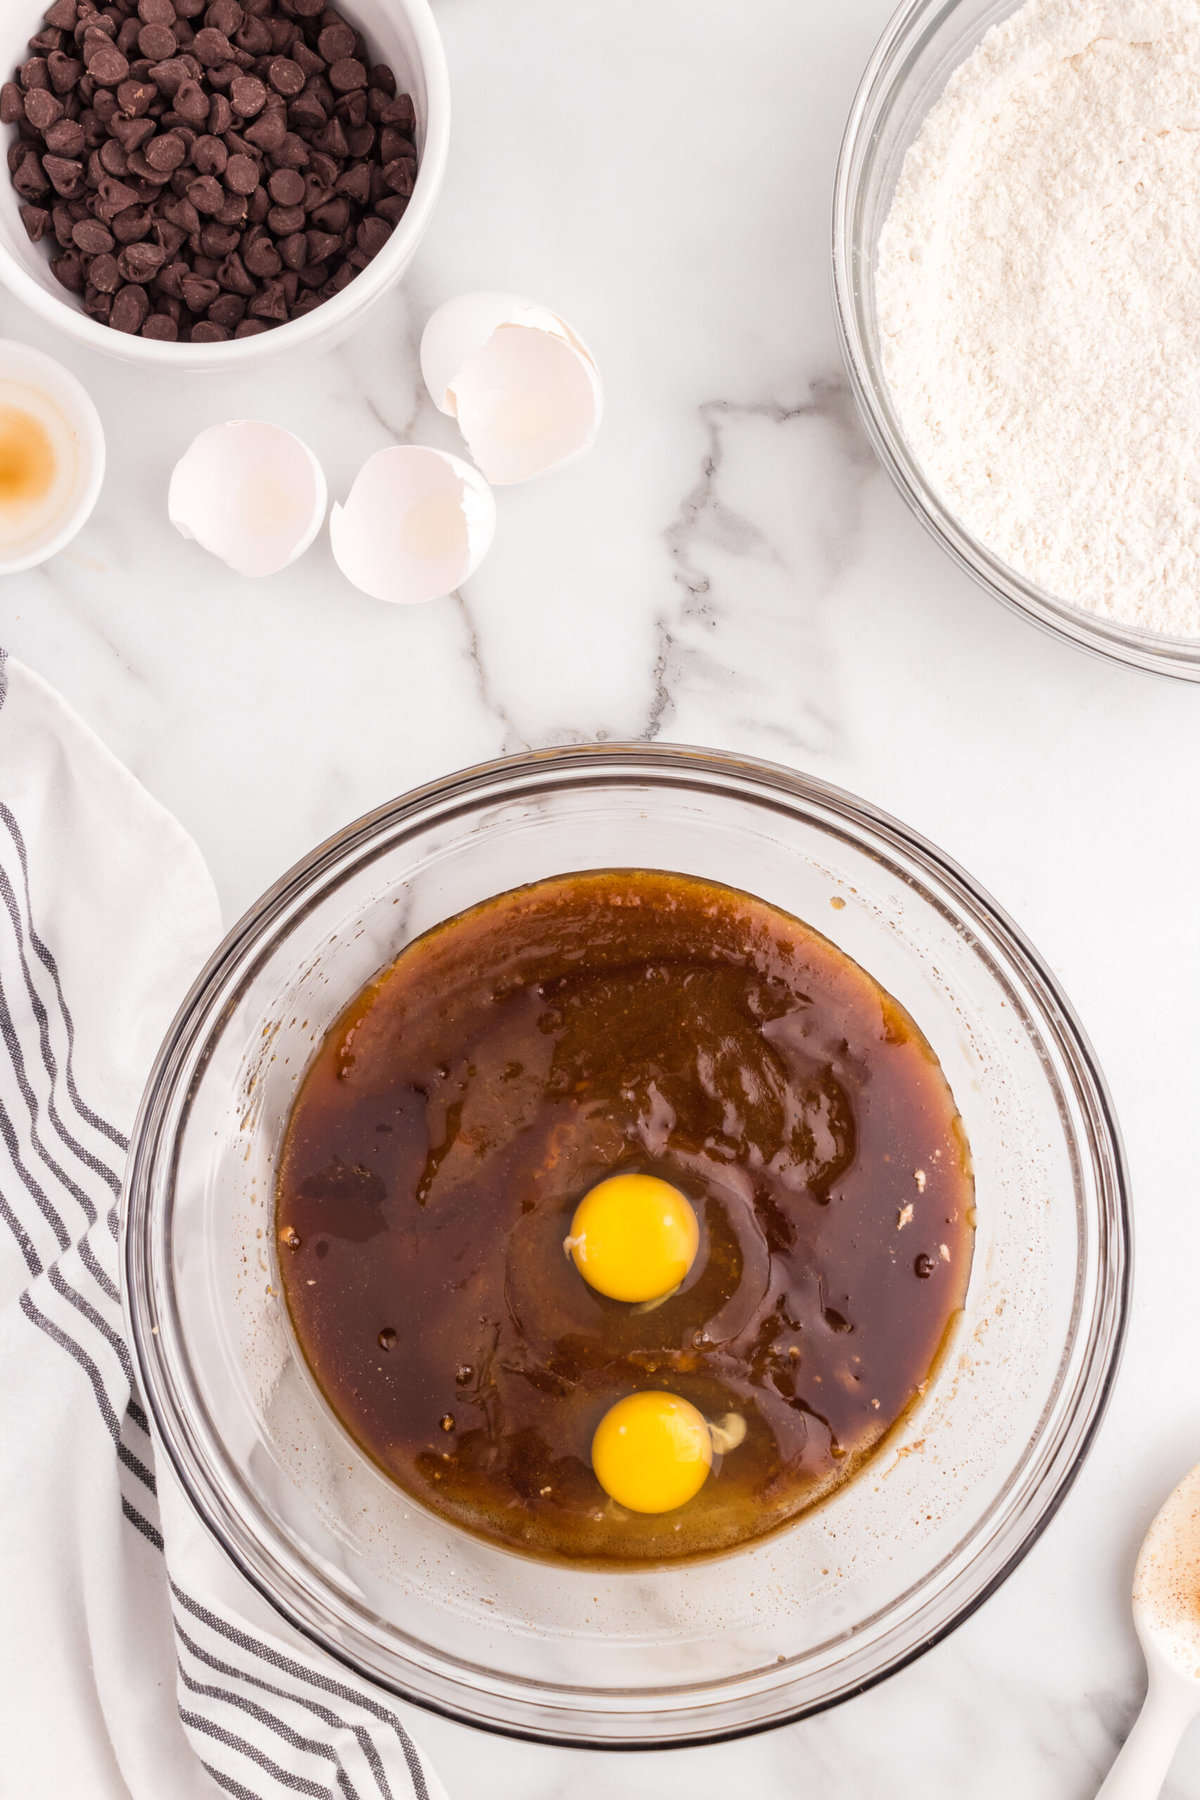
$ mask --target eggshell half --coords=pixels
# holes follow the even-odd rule
[[[421,446],[393,446],[374,453],[360,469],[344,505],[335,503],[329,520],[332,549],[339,567],[354,586],[375,598],[397,604],[418,604],[449,594],[474,573],[489,548],[495,532],[496,506],[491,490],[475,468],[447,453]]]
[[[456,418],[475,462],[495,486],[520,482],[568,462],[592,446],[598,431],[604,403],[596,362],[578,335],[550,309],[507,293],[475,293],[449,300],[432,315],[421,338],[421,366],[426,385],[439,409]]]
[[[169,486],[168,515],[183,537],[194,540],[240,574],[251,577],[269,576],[289,566],[312,544],[324,518],[328,489],[322,468],[306,444],[284,428],[264,421],[234,420],[201,431],[175,467]]]

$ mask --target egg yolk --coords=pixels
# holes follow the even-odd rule
[[[699,1229],[695,1213],[685,1196],[670,1184],[652,1176],[627,1172],[602,1181],[585,1196],[575,1211],[566,1245],[581,1276],[598,1292],[622,1302],[644,1302],[662,1299],[674,1290],[690,1270],[698,1249]]]
[[[661,1514],[682,1506],[699,1492],[709,1474],[713,1453],[710,1432],[704,1417],[688,1400],[661,1390],[632,1393],[613,1405],[600,1422],[592,1441],[592,1466],[602,1488],[615,1501],[632,1512]]]

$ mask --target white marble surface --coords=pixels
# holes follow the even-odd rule
[[[417,1721],[455,1800],[669,1800],[746,1792],[770,1800],[824,1790],[878,1800],[958,1794],[977,1800],[1087,1800],[1141,1694],[1127,1601],[1132,1555],[1156,1499],[1200,1450],[1197,1182],[1192,1141],[1200,1047],[1200,862],[1192,781],[1200,748],[1200,692],[1096,662],[1048,640],[971,588],[913,522],[874,461],[845,396],[830,312],[827,220],[835,150],[856,79],[890,1],[571,0],[439,0],[458,109],[445,202],[405,289],[349,345],[303,367],[237,383],[200,379],[169,392],[106,361],[66,354],[96,395],[112,433],[111,475],[95,517],[73,549],[44,570],[0,583],[0,641],[55,683],[194,834],[211,863],[230,919],[282,868],[352,816],[421,779],[523,745],[642,734],[757,751],[840,781],[900,815],[954,854],[1017,916],[1064,982],[1100,1050],[1124,1124],[1134,1177],[1140,1260],[1129,1353],[1105,1430],[1065,1509],[1024,1565],[983,1611],[915,1667],[834,1714],[742,1744],[659,1756],[603,1757],[485,1740],[443,1721]],[[285,577],[243,583],[176,538],[165,521],[165,469],[197,427],[235,414],[274,418],[303,432],[326,463],[335,494],[374,447],[412,435],[451,445],[455,434],[418,393],[413,342],[430,307],[458,289],[508,285],[557,305],[592,342],[608,382],[609,414],[595,454],[562,475],[503,494],[493,555],[462,597],[408,612],[371,603],[343,584],[323,544]],[[1177,1761],[1170,1800],[1200,1800],[1200,1733]],[[56,340],[10,303],[0,302],[0,330],[55,348]]]

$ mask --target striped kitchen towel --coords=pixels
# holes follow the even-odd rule
[[[194,844],[46,685],[0,652],[0,1419],[0,1794],[19,1800],[185,1800],[222,1793],[254,1800],[300,1795],[348,1800],[434,1800],[443,1794],[388,1696],[321,1662],[239,1577],[194,1518],[152,1442],[122,1331],[117,1236],[126,1135],[159,1037],[220,928],[215,892]]]

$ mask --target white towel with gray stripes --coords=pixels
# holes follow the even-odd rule
[[[173,1010],[220,931],[215,891],[195,845],[45,684],[0,652],[0,1796],[21,1800],[190,1800],[222,1793],[248,1800],[438,1800],[444,1792],[413,1743],[391,1698],[319,1659],[244,1583],[194,1518],[153,1447],[122,1335],[116,1233],[126,1138],[146,1072]]]

